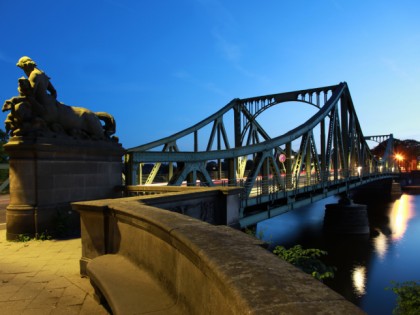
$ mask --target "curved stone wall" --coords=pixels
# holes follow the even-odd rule
[[[260,241],[237,230],[224,226],[214,226],[196,219],[144,204],[139,197],[74,203],[73,208],[81,213],[82,237],[82,246],[81,273],[85,274],[85,268],[91,259],[103,254],[114,253],[126,256],[139,267],[150,273],[174,298],[186,314],[364,314],[361,310],[321,283],[264,249]]]

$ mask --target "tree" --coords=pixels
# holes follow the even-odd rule
[[[1,143],[0,152],[0,163],[7,163],[8,161],[8,156],[4,150],[3,145],[8,142],[8,138],[9,138],[7,133],[5,133],[1,128],[0,130],[0,145]]]
[[[416,160],[420,155],[420,142],[415,140],[411,139],[404,140],[394,139],[394,153],[401,155],[404,159],[399,163],[403,163],[400,165],[403,166],[407,169],[411,161]],[[383,156],[387,143],[384,141],[372,149],[373,154],[379,157]]]
[[[0,129],[0,163],[5,164],[3,163],[8,163],[8,156],[5,151],[3,146],[8,140],[8,134],[4,132],[4,131]],[[3,184],[5,180],[7,180],[9,176],[9,170],[4,168],[1,168],[0,171],[0,184]]]

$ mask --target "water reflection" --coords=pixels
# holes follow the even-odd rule
[[[389,238],[393,241],[398,241],[403,238],[408,226],[410,220],[414,215],[414,207],[411,200],[413,197],[409,195],[402,195],[399,199],[394,202],[390,211],[388,215],[389,219],[389,229],[391,233],[391,236],[388,236],[381,231],[381,229],[377,228],[374,230],[378,233],[376,237],[373,238],[374,249],[377,254],[381,260],[383,260],[389,248]]]
[[[406,231],[408,224],[409,220],[414,216],[414,208],[411,202],[412,196],[408,195],[402,195],[399,199],[395,201],[390,214],[390,226],[392,233],[392,240],[397,241],[402,239]]]
[[[377,233],[378,231],[378,236],[373,239],[374,248],[380,259],[383,260],[385,257],[385,255],[388,250],[388,241],[387,236],[380,231],[380,229],[376,229]]]
[[[396,295],[390,290],[383,289],[391,286],[391,281],[401,282],[410,279],[420,279],[418,248],[418,241],[420,237],[420,216],[415,212],[420,213],[420,195],[402,195],[399,200],[392,202],[367,201],[371,230],[377,232],[370,235],[357,236],[353,235],[331,237],[323,232],[323,221],[325,204],[338,202],[336,198],[328,198],[310,206],[297,209],[277,217],[260,223],[257,228],[257,232],[262,231],[266,240],[272,242],[270,246],[281,245],[288,247],[299,244],[307,248],[319,248],[327,251],[326,263],[337,268],[334,279],[327,279],[325,283],[353,303],[359,306],[370,315],[385,314],[391,314],[395,304]],[[399,245],[404,241],[404,246]],[[362,199],[359,203],[365,203]]]
[[[355,266],[352,271],[352,282],[354,290],[357,296],[363,296],[366,292],[366,283],[367,279],[366,275],[367,271],[365,266]]]

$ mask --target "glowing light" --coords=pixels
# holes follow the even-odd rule
[[[399,200],[395,201],[392,209],[390,215],[390,227],[392,231],[392,240],[398,240],[402,239],[404,235],[408,225],[409,220],[414,216],[414,210],[410,201],[412,197],[409,195],[402,195]]]
[[[362,168],[362,166],[358,166],[357,169],[357,170],[359,177],[361,176]]]
[[[378,236],[374,238],[373,242],[375,250],[378,254],[380,259],[382,260],[385,256],[386,253],[388,249],[388,244],[386,235],[385,235],[379,230],[377,230],[379,234]]]
[[[359,296],[366,294],[366,280],[367,282],[366,275],[366,267],[362,266],[356,266],[352,271],[352,280],[354,289],[356,294]]]
[[[395,155],[395,159],[399,161],[402,161],[404,159],[403,155],[402,155],[398,153],[396,154]]]

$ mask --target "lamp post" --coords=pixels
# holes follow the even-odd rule
[[[397,153],[395,156],[395,158],[397,161],[398,168],[401,173],[401,160],[402,162],[404,158],[401,154]]]

